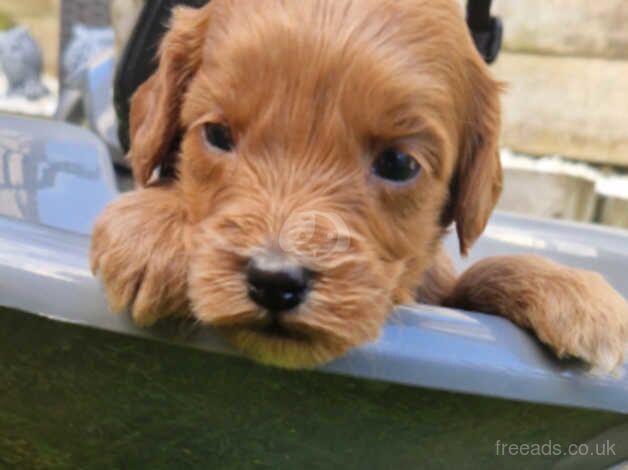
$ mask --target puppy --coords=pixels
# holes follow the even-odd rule
[[[609,371],[621,364],[628,335],[628,305],[598,274],[565,268],[543,259],[529,256],[493,258],[480,262],[458,279],[440,243],[447,229],[454,221],[461,251],[465,255],[482,232],[501,192],[502,178],[498,149],[500,84],[493,80],[473,44],[455,0],[214,0],[201,9],[177,8],[161,47],[159,69],[137,92],[132,101],[130,159],[139,190],[119,197],[98,219],[93,233],[92,267],[101,277],[113,311],[130,310],[136,323],[145,327],[172,313],[191,315],[201,323],[220,330],[239,349],[259,362],[289,368],[313,367],[339,357],[358,345],[376,339],[394,305],[418,301],[503,315],[534,332],[560,356],[574,356]],[[155,170],[167,166],[177,170],[173,181],[154,181]]]

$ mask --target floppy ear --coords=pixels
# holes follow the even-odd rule
[[[156,168],[167,161],[177,149],[177,141],[181,133],[180,115],[183,97],[190,81],[202,63],[202,52],[209,21],[209,5],[200,9],[178,7],[174,9],[170,29],[163,39],[159,51],[159,65],[157,70],[135,93],[131,101],[130,120],[130,129],[131,147],[127,157],[131,162],[134,178],[138,185],[143,186],[147,184]]]
[[[501,193],[503,179],[499,151],[500,113],[500,95],[503,85],[491,78],[485,64],[474,60],[470,63],[470,87],[472,100],[465,123],[457,169],[451,186],[450,205],[450,216],[456,223],[461,253],[466,256],[471,247],[484,230]]]

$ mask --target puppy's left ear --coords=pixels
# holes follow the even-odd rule
[[[168,161],[176,150],[177,138],[181,131],[180,115],[183,98],[189,83],[202,62],[202,51],[206,36],[210,17],[209,11],[211,3],[202,8],[176,7],[173,12],[170,28],[162,41],[159,51],[159,65],[157,71],[143,84],[138,89],[131,100],[130,121],[130,132],[131,146],[128,157],[131,163],[135,180],[139,186],[145,186],[149,181],[155,169]]]
[[[469,83],[471,100],[465,121],[457,168],[451,187],[449,218],[455,221],[462,256],[466,256],[471,247],[484,230],[491,214],[501,194],[503,178],[499,152],[500,114],[500,95],[504,85],[492,79],[487,68],[479,59],[472,60],[469,66]]]

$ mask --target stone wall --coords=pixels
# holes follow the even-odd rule
[[[502,54],[494,69],[495,75],[509,83],[503,99],[504,126],[503,131],[503,145],[519,152],[538,155],[560,155],[596,163],[628,166],[628,61],[617,61],[593,58],[551,56],[511,53]]]
[[[593,2],[581,0],[495,0],[494,11],[504,19],[506,30],[504,51],[494,68],[495,75],[510,85],[504,97],[504,116],[503,145],[518,151],[535,155],[559,155],[590,162],[628,167],[628,0],[608,0]]]
[[[604,0],[600,1],[580,0],[495,0],[494,12],[507,20],[505,46],[509,51],[539,54],[603,58],[624,60],[628,58],[628,3],[624,0]]]

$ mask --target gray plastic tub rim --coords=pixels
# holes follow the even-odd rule
[[[210,329],[191,329],[184,324],[169,322],[149,330],[138,329],[126,316],[114,316],[109,312],[99,282],[90,273],[88,256],[92,223],[104,206],[118,195],[109,153],[102,141],[86,130],[62,123],[0,115],[0,129],[10,130],[10,141],[0,139],[0,257],[0,306],[50,318],[55,320],[152,340],[167,341],[213,353],[238,354]],[[437,389],[539,403],[610,410],[628,414],[628,380],[589,374],[578,361],[558,361],[529,333],[500,317],[417,305],[397,307],[378,341],[363,346],[325,367],[321,371]],[[595,228],[584,225],[551,222],[496,213],[468,260],[459,259],[455,236],[449,236],[444,242],[460,271],[477,259],[500,254],[537,253],[567,265],[600,271],[624,296],[628,296],[628,234],[624,231]],[[25,144],[17,147],[11,144],[14,138]]]

